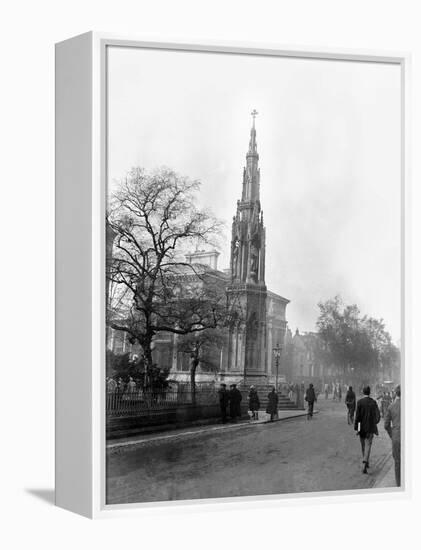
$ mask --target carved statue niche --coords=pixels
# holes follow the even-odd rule
[[[259,237],[257,233],[255,233],[251,240],[250,251],[250,272],[251,276],[256,283],[258,281],[259,261],[259,255],[260,241]]]
[[[234,279],[238,277],[239,277],[239,259],[240,241],[238,237],[236,237],[233,243],[232,259],[232,275]]]

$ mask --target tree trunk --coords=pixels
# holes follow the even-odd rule
[[[144,366],[145,370],[144,377],[144,387],[147,388],[152,385],[151,375],[153,363],[152,356],[152,347],[151,349],[152,338],[147,338],[140,342],[143,350]]]
[[[196,388],[195,379],[196,371],[198,364],[198,360],[196,359],[191,359],[190,376],[191,392],[192,404],[195,405],[196,403]]]

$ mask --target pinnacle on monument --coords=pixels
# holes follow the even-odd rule
[[[247,158],[249,156],[257,156],[258,159],[257,149],[256,134],[255,123],[255,119],[258,114],[258,112],[254,109],[251,113],[253,119],[252,126],[250,134],[249,149],[247,154]]]
[[[258,114],[255,108],[251,113],[251,115],[253,120],[250,135],[249,148],[246,157],[246,165],[243,171],[243,186],[242,201],[258,201],[260,193],[259,187],[260,183],[260,171],[258,166],[259,158],[257,147],[255,122],[255,118]]]

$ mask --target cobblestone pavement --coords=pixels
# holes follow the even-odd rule
[[[359,440],[352,427],[347,424],[345,403],[334,403],[321,397],[317,405],[320,412],[310,421],[300,417],[273,423],[253,424],[228,429],[179,432],[176,437],[166,438],[159,437],[151,438],[139,445],[122,446],[107,451],[107,504],[241,496],[337,490],[364,489],[374,487],[380,478],[392,480],[384,474],[391,466],[391,444],[381,422],[379,426],[380,435],[374,439],[369,475],[362,474]]]

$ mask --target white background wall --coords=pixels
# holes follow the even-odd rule
[[[420,469],[421,459],[419,427],[412,429],[413,497],[392,504],[384,497],[368,502],[361,498],[335,506],[328,502],[302,501],[276,506],[272,503],[214,509],[204,514],[200,507],[186,511],[178,507],[164,514],[154,510],[147,513],[144,521],[133,519],[92,522],[55,508],[30,492],[43,490],[48,499],[53,486],[53,266],[54,42],[93,29],[146,37],[235,40],[312,46],[413,51],[413,134],[414,168],[413,172],[414,250],[419,249],[420,216],[415,214],[420,207],[420,116],[417,98],[421,96],[421,39],[416,1],[358,0],[350,1],[330,0],[261,1],[193,0],[123,0],[17,1],[2,4],[0,19],[1,84],[0,88],[1,182],[0,218],[2,225],[1,300],[2,432],[0,457],[2,522],[1,539],[7,538],[4,548],[161,548],[237,548],[243,543],[248,548],[285,547],[340,548],[344,550],[362,544],[372,547],[391,548],[395,546],[415,548],[419,541]],[[419,287],[414,286],[421,278],[418,253],[413,262],[413,311],[420,307]],[[419,351],[414,348],[412,381],[415,389],[421,387]],[[416,320],[414,334],[421,328]]]

